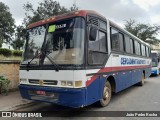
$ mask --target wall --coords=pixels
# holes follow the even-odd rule
[[[17,89],[18,88],[19,80],[19,68],[20,62],[18,61],[0,61],[0,75],[5,76],[5,78],[9,79],[10,80],[9,89]]]

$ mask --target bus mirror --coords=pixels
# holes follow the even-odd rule
[[[89,40],[91,41],[95,41],[97,36],[97,28],[93,26],[91,26],[89,36]]]

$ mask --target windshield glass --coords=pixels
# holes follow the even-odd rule
[[[157,62],[152,61],[152,67],[157,67],[158,66]]]
[[[151,53],[150,55],[153,59],[153,57],[157,57],[157,53]]]
[[[57,22],[49,25],[48,30],[48,32],[46,38],[46,42],[45,49],[42,51],[45,51],[46,55],[44,58],[41,62],[44,64],[54,64],[52,63],[59,64],[73,64],[77,65],[79,64],[83,64],[84,48],[84,41],[85,27],[85,23],[83,18],[79,17],[78,18],[74,18],[63,21]]]
[[[157,67],[158,65],[158,58],[157,57],[153,57],[152,60],[152,67]]]
[[[74,18],[58,21],[54,23],[36,27],[28,30],[27,33],[27,39],[23,56],[23,60],[22,64],[28,64],[28,62],[31,64],[37,65],[41,64],[45,65],[60,64],[71,64],[78,65],[83,64],[84,50],[84,45],[85,25],[85,20],[80,17],[76,17],[78,18]]]
[[[27,30],[27,39],[25,49],[23,56],[24,60],[23,60],[22,64],[26,64],[32,59],[35,57],[35,59],[29,64],[38,64],[39,62],[38,55],[40,52],[40,50],[44,40],[46,29],[46,27],[44,26],[40,26]]]

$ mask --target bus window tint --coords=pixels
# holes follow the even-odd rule
[[[98,31],[97,37],[96,41],[90,41],[89,39],[88,52],[88,63],[91,64],[103,64],[104,61],[106,57],[107,52],[106,41],[106,34],[104,32],[100,31]],[[102,59],[97,59],[97,58],[101,58]]]
[[[99,32],[97,30],[97,33],[96,40],[94,41],[89,40],[89,49],[93,51],[99,51],[99,47],[98,34]]]
[[[146,56],[149,57],[149,50],[147,46],[146,49]]]
[[[135,42],[134,40],[135,50],[136,55],[141,55],[140,48],[140,42],[139,44],[136,40]]]
[[[105,31],[106,29],[107,28],[105,23],[100,20],[100,28],[104,29]]]
[[[131,52],[130,45],[130,38],[127,36],[125,36],[125,44],[126,52],[129,53]]]
[[[133,39],[129,39],[130,41],[130,53],[134,53],[134,44]]]
[[[100,40],[99,44],[100,42],[100,46],[99,50],[102,52],[107,52],[106,49],[107,51],[106,45],[107,47],[106,42],[106,36],[104,32],[99,31],[99,42]]]
[[[124,40],[123,34],[120,33],[116,30],[112,28],[111,29],[111,46],[112,50],[115,50],[120,51],[118,50],[123,51],[124,51],[123,38]]]
[[[145,56],[146,55],[145,51],[145,47],[142,43],[141,46],[142,56]]]

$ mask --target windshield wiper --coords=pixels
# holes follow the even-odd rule
[[[32,59],[28,62],[26,67],[27,69],[28,72],[29,70],[30,64],[38,55],[39,54],[35,54]],[[38,53],[38,49],[37,51],[34,53]]]
[[[48,60],[57,68],[54,70],[59,71],[60,66],[55,63],[50,57],[49,54],[51,53],[48,51],[44,51],[46,52],[45,56],[49,59]]]

